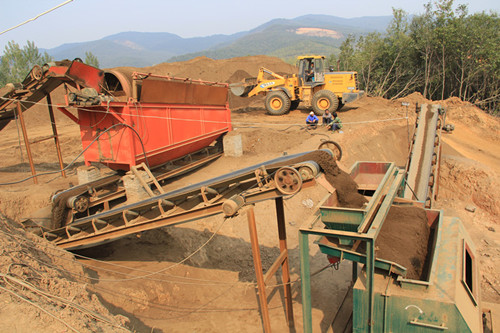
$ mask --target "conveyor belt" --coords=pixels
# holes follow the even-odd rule
[[[420,108],[407,166],[407,176],[406,180],[407,186],[404,197],[407,199],[425,202],[426,207],[430,208],[435,197],[436,193],[439,168],[440,146],[441,129],[443,122],[443,115],[442,110],[439,105],[431,105],[423,104]]]
[[[77,219],[62,227],[52,230],[42,229],[42,236],[65,249],[75,249],[95,246],[127,235],[170,225],[183,223],[221,213],[223,212],[223,204],[236,195],[243,200],[240,204],[247,204],[291,194],[287,189],[300,187],[302,183],[301,174],[296,170],[287,166],[293,159],[296,164],[298,158],[307,158],[307,152],[294,155],[285,156],[246,168],[218,177],[146,199],[135,203],[123,205],[110,210]],[[296,183],[297,187],[288,185]]]

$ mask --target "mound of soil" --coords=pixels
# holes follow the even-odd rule
[[[425,211],[423,208],[415,207],[404,207],[392,206],[385,220],[376,242],[376,257],[397,263],[407,268],[407,273],[406,278],[419,280],[423,278],[423,274],[428,250],[428,245],[430,232]]]
[[[279,58],[266,56],[251,56],[249,57],[244,57],[216,60],[205,57],[198,57],[187,61],[171,63],[163,63],[151,67],[141,68],[122,67],[118,68],[121,71],[131,72],[135,71],[178,77],[184,77],[209,81],[232,83],[240,82],[247,78],[256,77],[260,68],[263,67],[268,68],[278,73],[287,74],[292,74],[297,73],[296,67],[283,61]],[[231,109],[243,109],[255,105],[263,106],[262,99],[237,97],[229,93],[229,105]]]
[[[241,82],[246,79],[252,77],[249,73],[243,70],[237,70],[231,75],[227,82],[230,83],[236,83]]]
[[[14,223],[0,214],[0,275],[2,279],[0,283],[0,301],[3,305],[0,314],[0,331],[7,332],[64,332],[68,331],[89,332],[116,332],[129,331],[125,325],[129,320],[122,315],[114,316],[106,309],[95,294],[90,294],[86,289],[88,280],[81,266],[70,253],[62,250],[42,239],[17,227]]]

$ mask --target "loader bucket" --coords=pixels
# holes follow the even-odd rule
[[[230,88],[232,93],[237,96],[244,97],[248,97],[248,93],[257,85],[251,85],[243,83],[235,83],[229,85]]]

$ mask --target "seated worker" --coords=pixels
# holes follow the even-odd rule
[[[330,110],[325,110],[325,112],[322,117],[322,125],[325,126],[329,125],[333,120],[332,115],[329,111]]]
[[[306,82],[310,82],[314,81],[314,63],[311,63],[311,65],[308,71],[306,71]]]
[[[333,112],[333,120],[329,126],[327,127],[330,129],[334,132],[334,131],[339,130],[342,128],[342,122],[340,118],[338,116],[336,112]]]
[[[318,117],[311,111],[309,115],[306,119],[306,124],[308,129],[316,129],[317,126],[319,121]]]

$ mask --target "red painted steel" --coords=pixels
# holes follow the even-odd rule
[[[78,117],[80,121],[82,144],[85,149],[100,133],[113,126],[122,123],[132,127],[137,131],[143,143],[150,167],[152,167],[183,156],[208,146],[223,134],[231,130],[231,124],[230,111],[227,104],[223,105],[158,104],[154,103],[139,103],[131,101],[127,102],[116,102],[106,103],[96,106],[78,108]],[[86,164],[93,162],[100,162],[114,169],[129,170],[130,166],[137,165],[145,161],[141,142],[132,129],[125,126],[118,125],[102,135],[84,154]]]
[[[85,87],[93,88],[99,93],[101,93],[101,86],[104,79],[104,71],[94,67],[90,66],[78,61],[73,61],[67,70],[65,75],[76,83]]]

